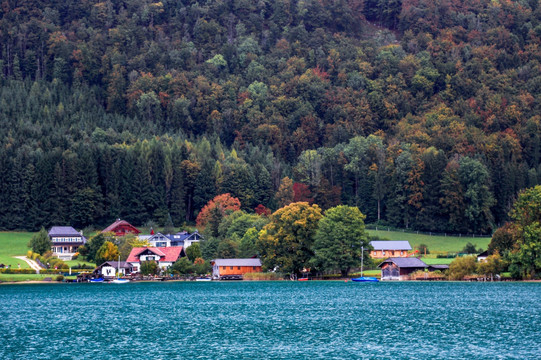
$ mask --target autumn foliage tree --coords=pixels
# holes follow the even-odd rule
[[[206,204],[201,210],[198,215],[196,219],[197,226],[202,227],[206,226],[213,216],[220,215],[222,217],[226,216],[228,210],[232,211],[232,212],[240,210],[241,204],[238,198],[232,197],[229,193],[225,193],[215,197]]]
[[[306,202],[296,202],[282,208],[271,215],[271,222],[264,227],[259,236],[257,243],[258,250],[264,260],[264,265],[269,269],[278,268],[280,272],[296,274],[300,274],[303,268],[307,266],[309,261],[313,255],[313,251],[312,246],[314,241],[314,237],[318,227],[318,223],[322,216],[321,211],[318,205],[311,205]]]
[[[109,241],[105,241],[101,247],[99,249],[96,254],[96,259],[95,257],[96,264],[101,265],[103,262],[108,261],[114,261],[114,260],[118,261],[119,255],[118,247],[116,245]]]

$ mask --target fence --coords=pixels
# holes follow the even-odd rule
[[[371,224],[367,224],[365,227],[366,229],[380,231],[388,231],[401,232],[405,233],[427,235],[431,236],[456,237],[489,238],[493,236],[490,234],[479,234],[471,233],[467,234],[455,233],[449,233],[427,232],[404,229],[395,228],[388,226],[377,225]]]

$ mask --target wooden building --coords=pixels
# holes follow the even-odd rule
[[[72,260],[72,257],[78,252],[78,248],[86,243],[86,239],[81,232],[76,231],[72,226],[54,226],[49,230],[48,235],[52,243],[52,247],[51,250],[54,255],[63,260]]]
[[[417,271],[422,270],[428,269],[428,265],[421,260],[417,258],[404,258],[397,257],[393,258],[389,258],[385,260],[379,265],[377,266],[381,268],[381,280],[410,280],[409,275]]]
[[[370,244],[373,248],[371,252],[371,257],[377,259],[392,257],[408,257],[408,252],[412,250],[412,248],[408,241],[371,241]]]
[[[242,279],[243,274],[249,273],[262,272],[262,265],[260,259],[254,258],[247,259],[216,259],[211,261],[213,269],[213,279]]]
[[[138,235],[141,231],[136,228],[125,220],[118,219],[114,223],[110,225],[102,231],[102,233],[111,232],[112,232],[117,236],[124,236],[128,234],[131,234]]]

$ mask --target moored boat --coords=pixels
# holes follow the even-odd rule
[[[357,278],[352,278],[351,280],[354,282],[379,282],[379,280],[377,278],[373,277],[361,277]]]
[[[121,284],[128,283],[131,281],[128,279],[124,279],[118,278],[113,280],[112,279],[111,283],[117,284]]]
[[[95,279],[90,279],[89,282],[94,283],[100,283],[104,282],[104,279],[102,278],[99,278]]]

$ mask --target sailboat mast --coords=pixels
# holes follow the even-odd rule
[[[363,277],[363,266],[364,262],[363,264],[364,256],[364,246],[362,246],[361,249],[361,277]]]

